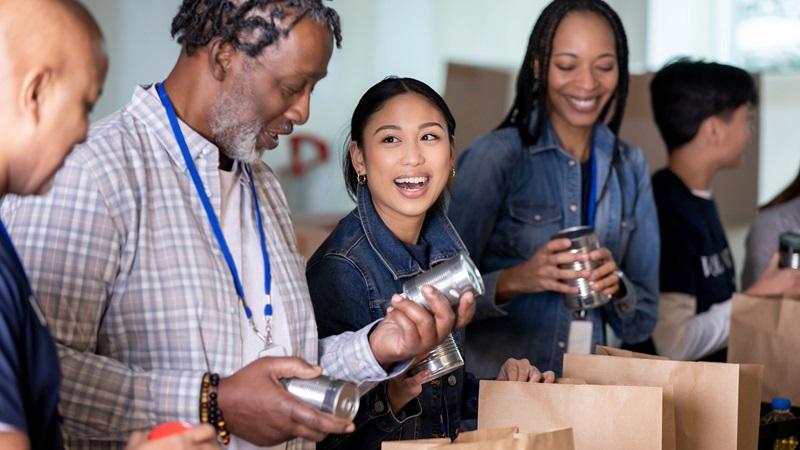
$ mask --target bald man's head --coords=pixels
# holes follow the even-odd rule
[[[88,114],[99,96],[108,65],[101,31],[87,10],[75,0],[0,0],[0,78],[6,81],[0,85],[0,189],[19,194],[42,193],[46,191],[54,174],[74,145],[84,140],[88,127]]]

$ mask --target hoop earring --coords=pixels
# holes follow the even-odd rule
[[[456,177],[456,170],[455,166],[452,166],[451,169],[450,174],[450,178],[453,179]]]
[[[367,180],[367,178],[366,174],[358,174],[357,177],[357,183],[360,185],[365,185]]]

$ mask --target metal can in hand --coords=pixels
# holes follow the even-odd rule
[[[565,294],[565,305],[572,311],[579,311],[596,308],[608,303],[612,296],[600,292],[596,292],[591,289],[589,279],[585,278],[570,279],[564,282],[579,289],[578,294]],[[566,238],[571,241],[571,246],[567,251],[574,254],[589,253],[600,248],[599,242],[593,228],[588,226],[580,226],[564,229],[553,235],[551,239],[561,239]],[[559,269],[571,269],[577,271],[592,270],[600,266],[600,262],[588,260],[590,261],[577,261],[570,264],[560,264]]]
[[[428,307],[421,290],[423,286],[429,285],[435,288],[446,297],[452,306],[457,307],[460,297],[467,292],[472,291],[476,296],[484,294],[484,284],[479,271],[470,258],[462,253],[437,265],[403,284],[403,295],[413,301],[423,306]],[[464,365],[464,360],[451,333],[441,344],[429,352],[427,356],[409,370],[409,374],[413,376],[424,371],[431,371],[430,375],[423,380],[423,384],[439,378],[456,370]]]
[[[800,234],[793,232],[783,232],[779,238],[779,268],[783,268],[800,269]]]
[[[358,387],[353,383],[345,381],[332,379],[325,376],[320,376],[312,379],[290,378],[281,380],[287,391],[299,399],[326,413],[352,421],[356,415],[359,407],[360,397]]]
[[[471,290],[476,296],[484,294],[484,284],[479,271],[472,261],[466,254],[461,253],[456,256],[440,263],[428,270],[403,283],[402,288],[402,295],[411,300],[423,306],[428,307],[421,290],[423,286],[429,285],[435,288],[448,299],[451,305],[457,306],[461,295]]]

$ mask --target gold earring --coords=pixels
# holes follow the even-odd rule
[[[455,166],[452,166],[451,169],[450,174],[450,178],[452,179],[456,177],[456,170]]]
[[[358,174],[357,177],[357,183],[360,185],[365,185],[367,180],[367,178],[366,174]]]

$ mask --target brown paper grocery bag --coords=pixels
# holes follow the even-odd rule
[[[508,426],[510,427],[496,428],[489,428],[459,433],[454,442],[465,443],[479,442],[512,437],[518,432],[518,426]]]
[[[579,377],[596,384],[658,386],[672,385],[674,390],[676,445],[679,450],[752,450],[756,449],[760,407],[761,366],[717,363],[688,362],[620,357],[615,356],[566,354],[564,360],[564,377]]]
[[[563,428],[539,432],[525,433],[516,433],[517,427],[510,428],[484,429],[459,434],[454,443],[448,446],[436,447],[441,449],[462,450],[575,450],[572,428]]]
[[[727,361],[737,363],[755,363],[764,365],[764,372],[761,399],[768,402],[774,397],[785,397],[791,399],[793,405],[800,405],[800,328],[800,301],[793,299],[759,298],[736,294],[733,299]]]
[[[604,346],[598,345],[595,349],[595,353],[599,355],[616,356],[632,358],[651,359],[668,360],[668,358],[661,356],[635,352],[628,350]]]
[[[434,438],[432,439],[406,440],[404,441],[385,441],[381,443],[381,450],[429,450],[440,447],[443,445],[450,445],[450,438]]]
[[[543,384],[501,381],[481,381],[479,395],[478,429],[518,425],[522,432],[539,432],[561,427],[572,427],[576,450],[649,450],[662,448],[662,417],[663,391],[662,387]]]
[[[564,428],[534,433],[517,433],[517,427],[510,427],[494,429],[486,429],[461,433],[452,444],[448,439],[430,439],[406,441],[388,441],[382,443],[382,450],[430,450],[434,449],[467,450],[574,450],[573,436],[571,428]]]

